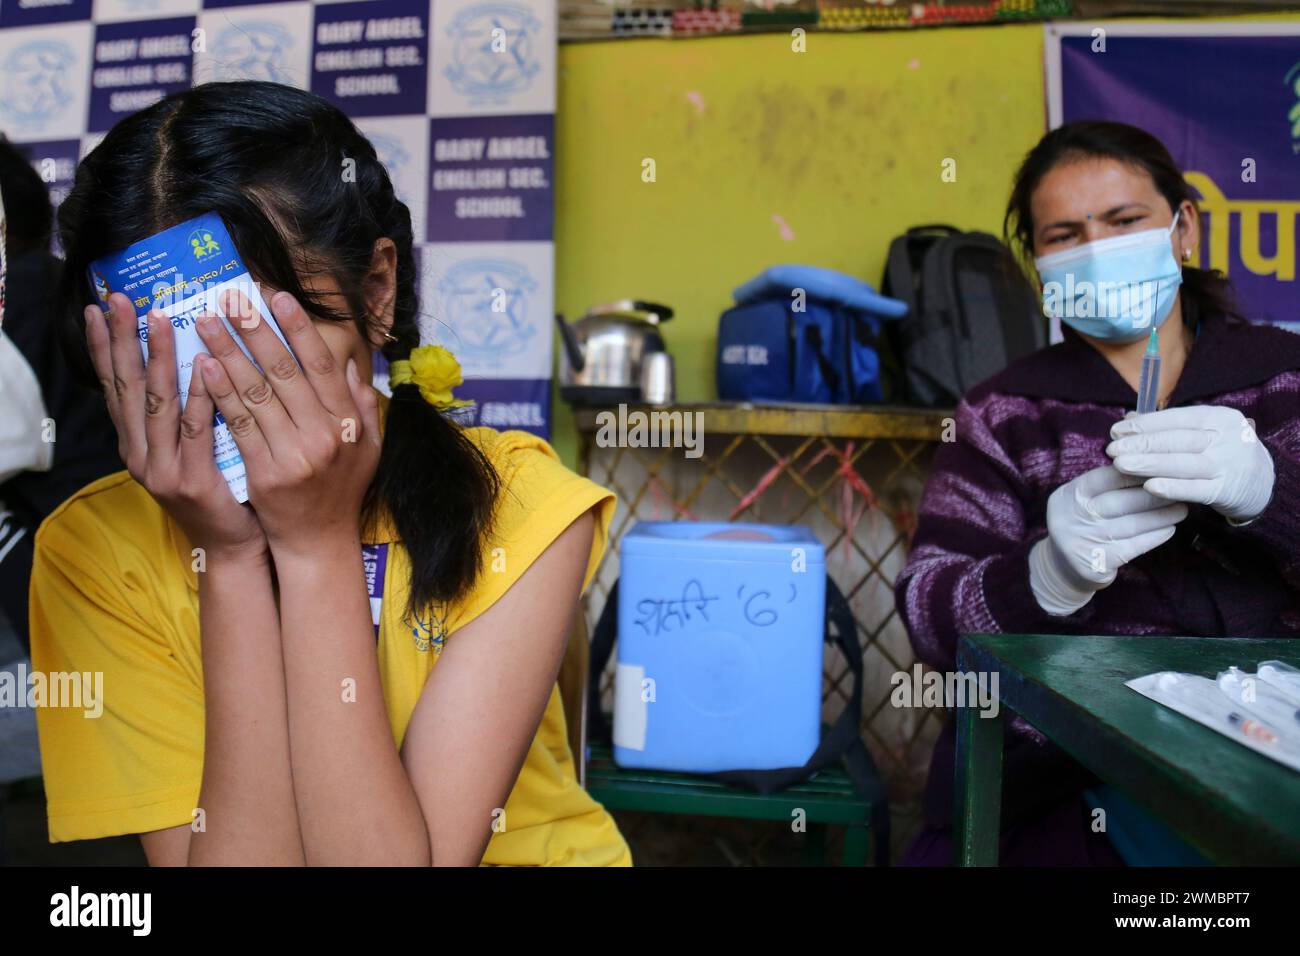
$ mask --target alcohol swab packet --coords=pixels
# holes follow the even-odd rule
[[[195,325],[198,316],[208,311],[219,316],[249,360],[255,362],[220,302],[227,290],[239,290],[255,312],[251,317],[235,317],[235,323],[244,325],[261,317],[288,348],[287,342],[237,251],[221,217],[211,211],[139,241],[114,254],[93,261],[89,268],[89,281],[102,308],[107,309],[111,292],[125,293],[135,307],[141,348],[147,362],[147,316],[152,309],[160,309],[173,325],[177,368],[177,385],[182,408],[187,399],[195,355],[207,351]],[[214,460],[238,502],[248,501],[245,465],[224,418],[217,412],[214,419]]]

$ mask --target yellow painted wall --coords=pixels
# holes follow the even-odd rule
[[[798,262],[833,268],[879,283],[889,239],[911,225],[936,221],[998,233],[1014,167],[1045,130],[1041,24],[845,34],[809,33],[805,53],[793,53],[788,33],[669,41],[653,39],[563,44],[560,49],[557,123],[556,248],[556,307],[569,318],[611,298],[638,297],[669,303],[678,314],[663,330],[677,365],[678,396],[687,402],[713,399],[716,319],[731,302],[731,289],[773,263]],[[570,412],[556,395],[554,443],[571,464],[576,444]],[[940,181],[943,158],[956,159],[956,182]],[[642,161],[655,159],[657,181],[642,182]]]

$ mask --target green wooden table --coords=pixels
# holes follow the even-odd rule
[[[998,674],[1001,705],[997,718],[980,717],[978,703],[958,709],[956,786],[957,862],[963,865],[997,865],[1004,724],[1008,709],[1022,716],[1087,768],[1168,825],[1209,860],[1225,865],[1300,864],[1300,773],[1256,753],[1124,686],[1128,679],[1169,669],[1210,677],[1232,665],[1251,671],[1259,661],[1276,659],[1300,666],[1300,641],[1166,637],[1122,637],[1050,635],[975,635],[964,638],[958,648],[957,671]]]

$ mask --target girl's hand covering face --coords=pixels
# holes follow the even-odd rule
[[[274,553],[307,553],[332,542],[351,541],[358,536],[361,503],[379,461],[380,439],[377,394],[368,384],[360,381],[353,359],[342,368],[305,312],[289,293],[277,292],[269,306],[291,348],[292,354],[240,292],[230,291],[224,301],[225,313],[263,372],[248,359],[217,316],[201,316],[196,326],[211,355],[196,358],[196,370],[226,421],[245,462],[250,499]]]
[[[127,296],[117,292],[110,296],[108,317],[96,304],[84,309],[88,348],[118,435],[119,452],[130,473],[180,525],[192,544],[208,551],[263,554],[267,542],[256,515],[236,501],[215,463],[213,451],[214,404],[200,376],[192,377],[184,411],[180,410],[172,323],[158,310],[149,315],[147,366],[142,357],[138,341],[136,312]]]

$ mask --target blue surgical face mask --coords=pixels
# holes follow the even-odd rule
[[[1178,223],[1178,213],[1169,228],[1160,227],[1098,240],[1036,258],[1035,262],[1043,287],[1044,311],[1083,334],[1101,340],[1120,343],[1139,340],[1165,321],[1172,309],[1182,277],[1182,270],[1174,255],[1170,238]]]

